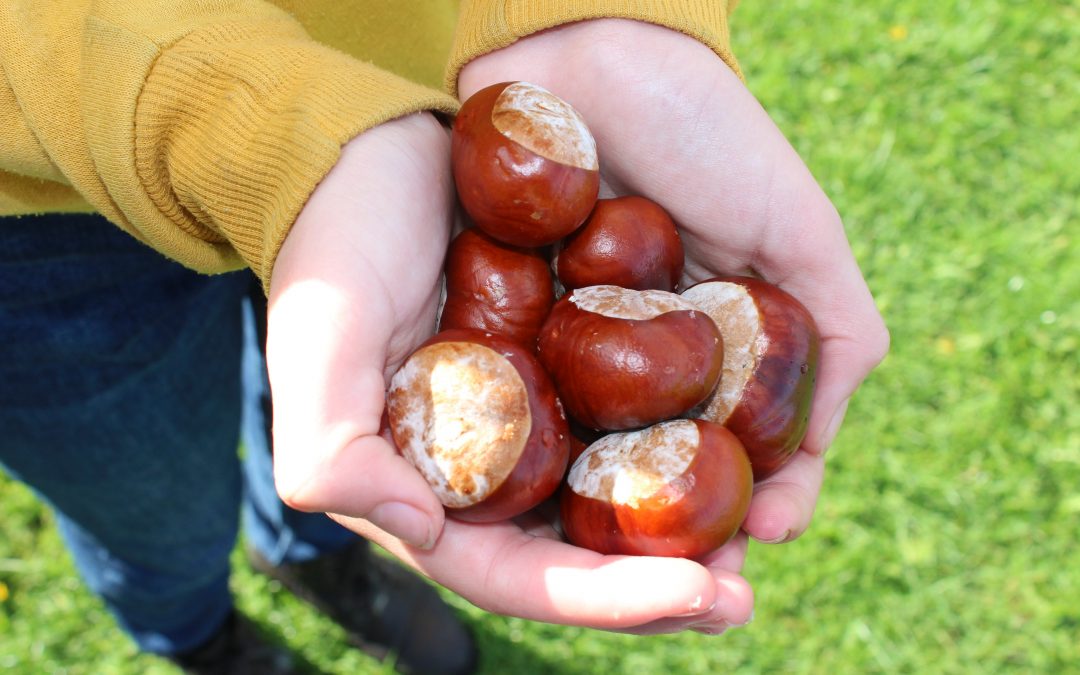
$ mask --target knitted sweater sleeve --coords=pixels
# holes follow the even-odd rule
[[[563,24],[597,18],[625,18],[658,24],[686,34],[706,44],[741,77],[741,71],[730,49],[728,19],[738,0],[714,1],[702,0],[462,0],[457,33],[445,78],[447,91],[456,92],[458,73],[467,63],[477,57],[507,46],[527,35]]]
[[[144,242],[198,271],[218,272],[248,265],[266,282],[284,236],[312,190],[336,161],[345,141],[382,122],[422,109],[453,113],[457,102],[446,94],[414,84],[313,41],[290,15],[261,0],[175,0],[153,4],[131,0],[68,0],[62,3],[15,0],[0,5],[0,215],[46,210],[96,210]]]

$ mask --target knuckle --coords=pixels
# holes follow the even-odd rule
[[[872,369],[881,363],[886,357],[891,347],[891,335],[889,329],[882,319],[879,316],[876,325],[870,332],[867,342],[869,349],[868,353],[870,369]]]
[[[313,486],[317,481],[315,477],[310,475],[300,476],[275,471],[275,488],[279,497],[288,507],[301,512],[313,512],[322,510],[314,496],[319,492]]]

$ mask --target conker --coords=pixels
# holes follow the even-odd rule
[[[564,241],[552,264],[560,282],[568,290],[596,285],[613,285],[639,290],[653,289],[671,292],[676,290],[684,265],[684,250],[675,224],[661,205],[638,195],[599,200],[585,223]]]
[[[546,260],[539,250],[514,247],[498,242],[474,227],[461,232],[450,244],[445,265],[446,297],[440,320],[440,329],[471,328],[501,334],[534,349],[539,329],[555,301],[552,275]]]
[[[733,434],[721,426],[705,420],[670,420],[642,430],[610,434],[593,443],[573,465],[561,494],[561,521],[570,543],[602,553],[697,558],[722,546],[738,531],[748,511],[753,488],[752,470],[742,446]]]
[[[809,312],[797,299],[773,284],[752,277],[720,277],[696,284],[681,295],[714,319],[724,337],[723,377],[715,392],[690,415],[722,424],[732,430],[744,445],[754,469],[755,479],[760,480],[772,474],[787,462],[799,447],[806,433],[819,358],[820,338],[816,324]]]
[[[541,329],[538,345],[539,360],[551,375],[567,413],[583,425],[595,429],[619,430],[641,427],[682,414],[705,399],[717,384],[723,361],[722,337],[715,323],[696,306],[676,294],[653,290],[635,291],[613,286],[594,286],[573,291],[559,299]]]
[[[528,349],[504,336],[464,329],[439,332],[409,356],[392,378],[387,397],[388,421],[393,438],[402,455],[419,470],[452,517],[473,522],[494,522],[513,517],[533,508],[555,492],[566,470],[570,450],[567,423],[549,377]]]
[[[516,246],[535,247],[555,243],[581,225],[596,203],[599,187],[599,167],[595,141],[580,114],[564,101],[545,89],[525,82],[508,82],[490,86],[479,91],[464,102],[453,124],[452,143],[452,165],[459,201],[476,226],[497,240]]]

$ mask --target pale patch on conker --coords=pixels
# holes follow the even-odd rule
[[[500,133],[538,155],[561,164],[594,171],[599,169],[595,140],[582,117],[572,106],[545,89],[525,82],[517,82],[506,87],[497,98],[493,106],[491,117],[494,126]]]
[[[684,291],[682,297],[691,302],[715,322],[724,340],[722,375],[718,386],[705,401],[691,411],[690,416],[722,424],[726,421],[740,400],[744,387],[755,371],[763,347],[760,317],[756,303],[745,287],[736,283],[716,281],[699,284]]]
[[[499,487],[516,466],[531,431],[531,416],[527,389],[519,373],[505,357],[486,346],[465,342],[445,342],[431,345],[415,352],[392,378],[387,398],[394,437],[403,455],[420,471],[445,506],[460,508],[479,503]]]
[[[701,311],[695,304],[676,294],[658,290],[633,290],[611,285],[597,285],[574,290],[569,300],[582,310],[613,318],[629,320],[648,320],[672,311]]]
[[[686,470],[695,456],[701,442],[700,432],[696,423],[689,420],[673,420],[635,431],[609,434],[590,445],[575,462],[567,478],[568,485],[577,494],[602,501],[636,507],[639,502],[652,496],[681,476]]]

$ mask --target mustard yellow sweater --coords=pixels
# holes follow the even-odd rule
[[[177,0],[142,2],[135,0],[0,0],[0,215],[95,210],[148,245],[194,269],[212,274],[248,265],[265,281],[285,235],[311,191],[335,162],[343,143],[369,127],[411,112],[426,110],[454,113],[456,73],[470,60],[544,28],[589,18],[622,16],[667,26],[696,37],[736,68],[728,49],[728,0]]]

